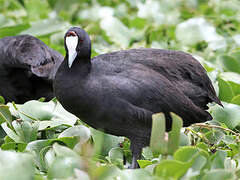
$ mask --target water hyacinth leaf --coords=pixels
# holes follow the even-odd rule
[[[185,163],[180,161],[174,160],[163,160],[156,166],[154,170],[154,174],[159,177],[166,179],[178,179],[182,177],[188,170],[191,166],[191,162],[185,162]]]
[[[234,96],[234,93],[230,83],[220,78],[218,78],[219,90],[219,98],[223,101],[227,102],[231,102]]]
[[[50,35],[50,34],[62,31],[66,31],[70,26],[67,22],[62,22],[56,19],[43,19],[45,20],[38,21],[34,23],[31,24],[31,27],[21,32],[20,34],[29,34],[33,36],[39,36]]]
[[[7,122],[10,126],[12,121],[12,116],[10,110],[9,112],[9,107],[6,105],[0,105],[0,123]]]
[[[151,135],[150,146],[154,154],[155,153],[167,154],[168,147],[168,143],[165,139],[165,117],[163,113],[157,113],[159,114],[154,114],[152,117],[153,121],[152,124],[152,131]]]
[[[108,152],[113,148],[115,147],[119,147],[119,144],[123,142],[124,140],[124,138],[122,137],[115,136],[108,134],[106,134],[100,131],[96,130],[92,128],[90,128],[91,132],[91,135],[93,139],[94,145],[94,150],[96,155],[99,155],[103,157],[108,156]]]
[[[19,136],[11,129],[8,127],[6,122],[4,123],[1,124],[1,125],[3,129],[9,137],[13,140],[18,143],[23,143],[23,142]]]
[[[43,157],[41,156],[41,152],[44,148],[48,147],[57,142],[61,143],[59,144],[64,144],[68,146],[69,148],[73,148],[78,142],[78,139],[75,137],[61,137],[63,138],[55,139],[39,140],[33,141],[27,144],[26,151],[31,152],[33,154],[34,158],[34,162],[38,168],[39,168],[44,171],[46,170],[45,164],[43,162]]]
[[[219,57],[217,62],[221,64],[221,65],[225,71],[230,71],[238,73],[240,73],[240,64],[238,60],[237,60],[233,57],[225,55]]]
[[[103,30],[107,32],[105,33],[110,37],[112,38],[110,39],[121,47],[125,48],[129,46],[131,38],[133,34],[120,20],[114,17],[108,16],[110,17],[103,18],[101,21],[100,25]]]
[[[210,107],[210,111],[212,116],[213,116],[213,119],[217,121],[225,124],[228,128],[233,129],[240,125],[240,116],[239,118],[240,110],[240,106],[233,104],[227,103],[223,103],[224,108],[221,107],[217,105]]]
[[[3,96],[0,96],[0,104],[5,104],[5,100]]]
[[[223,73],[222,73],[218,76],[222,79],[230,84],[233,91],[234,95],[236,95],[240,94],[240,74],[233,72],[225,72]]]
[[[74,126],[69,128],[65,130],[61,133],[60,134],[58,137],[58,138],[65,137],[71,137],[75,136],[80,138],[80,140],[81,144],[85,143],[90,137],[91,133],[90,129],[83,125],[77,125],[79,126]]]
[[[130,180],[137,179],[152,180],[153,178],[151,174],[147,171],[143,169],[137,169],[133,171],[134,170],[125,169],[127,170],[122,170],[119,176],[121,180]]]
[[[144,168],[148,166],[153,164],[151,161],[147,160],[137,160],[138,164],[139,164],[140,168]]]
[[[27,9],[28,16],[30,21],[35,21],[40,19],[47,18],[50,11],[50,10],[47,0],[24,0],[25,6],[26,11]]]
[[[90,180],[90,178],[88,174],[84,171],[78,169],[74,169],[74,177],[76,177],[71,180],[80,180],[78,179],[85,180]]]
[[[232,179],[236,179],[236,174],[235,176],[234,171],[227,170],[221,169],[215,169],[217,170],[210,171],[206,173],[207,174],[203,176],[202,180],[212,180],[214,179],[223,180],[230,179],[228,180]]]
[[[206,164],[209,157],[208,152],[201,149],[194,147],[188,146],[184,146],[186,147],[182,147],[174,153],[174,159],[183,162],[189,162],[191,163],[191,167],[193,171],[198,171],[202,169]]]
[[[176,30],[176,37],[178,41],[185,45],[193,45],[199,42],[200,42],[204,41],[208,43],[208,47],[214,50],[225,48],[226,48],[226,42],[224,38],[216,32],[216,31],[215,27],[208,23],[204,18],[200,17],[201,18],[198,17],[189,19],[188,20],[177,25]]]
[[[109,180],[116,179],[116,178],[120,180],[130,180],[137,179],[152,180],[153,178],[153,176],[147,171],[143,169],[129,170],[121,170],[118,168],[114,166],[109,166],[105,165],[107,166],[100,166],[99,168],[95,169],[93,177],[97,177],[100,180]]]
[[[24,153],[18,153],[11,151],[4,151],[0,150],[0,179],[3,180],[17,180],[15,179],[22,180],[31,180],[33,179],[35,170],[32,157],[31,155]]]
[[[3,38],[7,36],[13,36],[17,35],[21,32],[29,28],[30,28],[30,24],[19,24],[21,25],[17,25],[6,27],[4,27],[0,28],[0,38]]]
[[[47,175],[49,179],[62,178],[66,178],[70,177],[74,175],[74,170],[75,168],[80,169],[82,165],[80,160],[75,158],[66,156],[67,157],[64,156],[60,157],[56,157],[56,158],[53,162],[49,168]]]
[[[225,167],[224,163],[227,156],[227,152],[219,150],[210,158],[212,159],[211,168],[212,169],[224,169]]]
[[[54,143],[53,145],[53,149],[57,157],[58,156],[65,156],[72,157],[77,159],[79,158],[78,154],[69,148],[65,146],[59,145],[58,143]]]
[[[240,105],[240,95],[236,95],[238,96],[234,96],[231,101],[232,104],[235,104]]]
[[[31,123],[27,121],[16,121],[16,120],[12,122],[13,127],[17,135],[20,137],[21,141],[28,143],[29,142],[33,141],[37,139],[37,136],[39,124],[38,122],[33,122]]]
[[[41,156],[40,155],[41,150],[46,147],[51,145],[51,141],[49,140],[35,140],[37,141],[33,141],[29,143],[28,144],[26,148],[26,151],[31,153],[33,155],[34,159],[34,163],[40,170],[45,171],[46,169],[44,165],[41,160],[42,160]]]
[[[123,152],[122,148],[116,147],[114,148],[113,148],[109,151],[108,156],[109,161],[113,164],[122,166],[123,168]]]
[[[53,101],[45,102],[41,102],[33,100],[29,101],[22,105],[18,105],[17,108],[19,109],[18,113],[21,119],[25,120],[26,121],[30,121],[30,122],[34,119],[40,120],[39,125],[41,130],[48,127],[49,128],[58,126],[64,124],[71,126],[73,126],[77,120],[78,118],[65,110],[64,109],[60,104],[60,103],[55,104]],[[47,123],[43,121],[47,120],[49,120]]]
[[[169,139],[168,142],[168,154],[173,154],[175,152],[179,145],[180,139],[180,132],[183,125],[183,122],[181,118],[175,114],[174,113],[170,113],[172,118],[172,129],[168,134]]]
[[[19,152],[23,152],[25,149],[27,145],[26,143],[22,143],[8,142],[10,143],[6,143],[1,146],[1,149],[4,150],[13,150]]]

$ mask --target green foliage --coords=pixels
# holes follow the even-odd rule
[[[240,2],[236,0],[175,0],[171,1],[165,0],[157,1],[133,0],[82,0],[0,0],[0,38],[22,34],[30,34],[39,38],[49,46],[64,54],[63,37],[66,30],[72,26],[80,26],[88,32],[92,40],[92,56],[125,48],[149,47],[180,50],[191,53],[200,61],[205,68],[220,98],[223,102],[224,108],[214,104],[210,105],[209,111],[213,117],[213,121],[194,125],[185,129],[181,128],[182,122],[179,117],[173,114],[173,130],[166,136],[165,131],[165,120],[163,114],[154,114],[153,119],[153,130],[151,140],[151,147],[143,148],[142,159],[137,161],[142,169],[134,170],[126,169],[131,162],[130,142],[127,138],[112,136],[90,128],[73,115],[65,111],[60,104],[53,100],[49,102],[35,101],[29,101],[22,105],[11,103],[5,104],[4,100],[0,95],[0,163],[0,179],[6,180],[17,179],[31,180],[60,179],[86,180],[95,179],[118,179],[122,180],[143,179],[190,179],[194,180],[227,179],[240,179],[240,173],[239,167],[240,161],[239,155],[240,105],[240,25],[239,21],[240,9]]]

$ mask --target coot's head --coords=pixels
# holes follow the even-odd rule
[[[68,64],[70,69],[72,65],[72,64],[77,57],[80,60],[90,60],[91,54],[91,43],[90,39],[88,35],[83,29],[76,27],[71,27],[66,33],[64,38],[64,42],[66,53],[66,57],[68,60]]]

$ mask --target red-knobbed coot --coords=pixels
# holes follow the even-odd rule
[[[136,168],[138,165],[136,160],[141,158],[141,151],[143,147],[149,145],[153,113],[164,112],[167,119],[167,128],[169,131],[171,124],[171,120],[169,112],[174,112],[183,118],[184,126],[188,126],[194,123],[203,122],[212,119],[211,115],[206,111],[208,102],[215,102],[221,104],[205,71],[198,61],[194,59],[191,55],[178,51],[144,48],[140,49],[122,50],[97,56],[91,59],[91,42],[87,33],[82,29],[74,27],[67,31],[64,39],[65,43],[66,55],[65,59],[57,71],[54,83],[54,90],[57,98],[65,109],[77,116],[92,127],[103,130],[107,133],[115,135],[128,137],[131,141],[131,149],[133,154],[133,158],[131,168]]]
[[[13,101],[16,103],[23,103],[29,100],[34,99],[38,99],[44,97],[48,100],[54,97],[53,95],[52,82],[54,78],[56,72],[59,66],[64,59],[62,55],[55,51],[50,48],[41,41],[33,36],[27,35],[21,35],[17,36],[13,36],[7,37],[0,39],[0,95],[4,97],[6,101]]]

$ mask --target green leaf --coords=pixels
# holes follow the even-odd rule
[[[36,120],[40,120],[39,125],[39,130],[42,130],[48,128],[55,127],[61,125],[66,125],[73,126],[77,120],[78,118],[72,114],[68,112],[62,107],[60,103],[55,104],[53,101],[45,102],[41,102],[34,100],[26,102],[22,105],[17,105],[17,113],[20,118],[26,121],[27,121],[31,122],[34,118]]]
[[[124,138],[122,137],[115,136],[108,134],[106,134],[100,131],[96,130],[92,128],[90,128],[92,137],[93,138],[94,146],[94,151],[95,155],[99,155],[103,157],[107,156],[110,150],[115,147],[119,147],[119,144],[123,142]]]
[[[153,164],[151,161],[147,160],[137,160],[138,164],[139,164],[140,168],[144,168],[148,166]]]
[[[205,151],[201,149],[194,147],[188,146],[184,146],[186,147],[182,147],[175,152],[174,155],[174,159],[183,162],[187,162],[191,163],[191,168],[192,166],[193,171],[198,171],[202,169],[206,164],[208,159],[208,153]]]
[[[212,159],[211,168],[212,169],[223,169],[225,168],[224,164],[226,156],[227,158],[227,153],[224,151],[219,150],[210,158]]]
[[[40,19],[47,18],[50,11],[49,6],[47,0],[24,0],[26,10],[27,10],[29,20],[31,21],[35,21]]]
[[[113,164],[118,165],[122,167],[123,167],[123,152],[122,148],[116,147],[114,148],[113,148],[109,151],[108,156],[109,161]]]
[[[183,122],[181,118],[175,114],[174,113],[170,113],[172,118],[172,130],[168,133],[169,137],[168,144],[168,154],[172,155],[175,152],[179,145],[180,139],[180,132],[183,125]]]
[[[178,179],[182,177],[188,170],[191,166],[191,162],[187,162],[185,163],[180,161],[174,160],[163,160],[155,167],[154,174],[159,177],[166,179]]]
[[[70,25],[68,23],[59,21],[60,20],[54,19],[46,19],[44,20],[35,22],[35,23],[31,25],[31,27],[21,32],[20,34],[29,34],[33,36],[39,36],[50,35],[50,34],[62,31],[66,31]]]
[[[12,116],[10,110],[9,112],[9,107],[6,105],[0,105],[0,124],[4,122],[7,122],[10,126],[12,122]]]
[[[61,133],[60,134],[58,137],[58,138],[65,137],[71,137],[75,136],[80,137],[81,144],[85,143],[90,137],[91,134],[90,129],[85,126],[81,125],[77,125],[79,126],[74,126],[69,128],[65,130]]]
[[[238,96],[234,96],[231,101],[232,104],[235,104],[240,105],[240,95],[236,95]]]
[[[155,153],[167,154],[168,148],[168,143],[165,139],[165,117],[163,113],[157,113],[159,114],[154,114],[152,117],[153,120],[152,125],[152,131],[151,135],[150,146],[154,154]]]
[[[19,152],[23,152],[25,149],[27,145],[26,143],[21,143],[9,142],[11,143],[6,143],[1,146],[1,149],[4,150],[14,150]]]
[[[21,32],[29,28],[30,26],[30,24],[22,24],[13,26],[5,27],[0,28],[0,38],[3,38],[7,36],[13,36],[17,35]]]
[[[224,80],[220,78],[218,78],[219,92],[219,98],[223,101],[227,102],[231,102],[232,98],[234,97],[234,93],[230,83],[229,82]]]
[[[16,142],[19,143],[25,143],[20,139],[22,138],[18,136],[13,130],[8,127],[6,122],[4,123],[1,124],[1,125],[4,130],[8,136]]]
[[[49,179],[60,178],[66,178],[70,177],[74,175],[74,169],[77,168],[81,169],[81,161],[78,159],[71,157],[66,157],[62,156],[64,157],[57,157],[51,165],[48,171],[47,175]]]
[[[238,126],[240,125],[240,116],[239,118],[240,110],[240,106],[233,104],[227,103],[223,103],[224,108],[221,107],[217,105],[210,107],[210,111],[212,116],[213,116],[213,119],[217,121],[225,124],[228,128],[233,129]]]
[[[33,141],[37,139],[37,136],[39,124],[40,123],[36,122],[31,123],[27,121],[18,121],[14,120],[12,124],[16,133],[19,137],[21,140],[22,141],[27,143]]]
[[[239,61],[238,61],[233,57],[225,55],[221,56],[220,56],[218,60],[218,61],[222,66],[225,71],[230,71],[240,73],[240,65]]]
[[[3,180],[31,180],[33,179],[35,170],[32,158],[32,156],[26,153],[18,153],[10,151],[4,151],[0,150],[0,179]]]
[[[220,180],[229,180],[236,179],[236,177],[233,171],[226,170],[220,169],[212,171],[205,173],[207,174],[203,176],[202,180],[211,180],[215,179]]]

